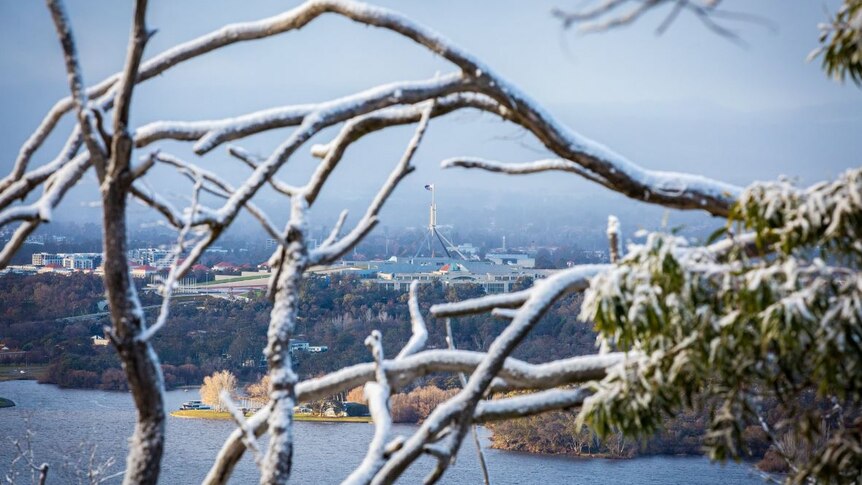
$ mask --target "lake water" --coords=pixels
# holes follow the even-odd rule
[[[51,466],[48,483],[76,483],[74,471],[84,469],[92,454],[94,463],[101,463],[113,456],[117,462],[109,469],[114,473],[123,469],[126,445],[134,420],[134,410],[129,393],[63,389],[30,381],[0,382],[0,397],[12,399],[17,406],[0,410],[0,482],[16,453],[10,440],[24,436],[27,425],[34,432],[32,443],[37,462],[47,461]],[[493,484],[600,484],[604,485],[627,484],[722,484],[735,485],[763,483],[748,464],[731,463],[721,466],[699,457],[650,457],[627,460],[584,459],[528,454],[485,449],[486,456]],[[373,432],[373,425],[358,423],[318,423],[300,422],[295,425],[296,449],[292,482],[303,484],[339,483],[361,460]],[[167,437],[161,484],[197,484],[205,476],[220,445],[234,428],[233,422],[184,419],[168,417]],[[467,439],[455,463],[439,483],[450,484],[476,484],[482,482],[472,441]],[[246,454],[234,473],[232,484],[257,484],[258,474],[252,459]],[[418,483],[434,466],[428,458],[414,464],[402,478],[400,483]],[[177,391],[166,393],[167,409],[177,409],[183,401],[199,398],[196,392]],[[393,431],[403,435],[411,433],[416,427],[398,424]],[[487,431],[480,429],[484,446],[488,446]],[[120,483],[117,478],[106,483]]]

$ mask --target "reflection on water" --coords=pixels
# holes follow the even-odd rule
[[[50,463],[49,483],[74,483],[73,471],[85,469],[95,446],[95,464],[115,456],[117,463],[110,469],[115,472],[122,470],[127,442],[134,419],[134,410],[129,393],[63,389],[30,381],[0,382],[0,396],[12,399],[17,407],[0,409],[0,469],[4,473],[15,454],[10,439],[23,436],[26,428],[25,418],[34,434],[33,445],[38,462],[46,461]],[[755,484],[763,482],[744,464],[713,465],[703,458],[654,457],[625,460],[578,459],[507,452],[488,449],[486,453],[492,481],[496,485],[549,484]],[[299,422],[295,426],[296,450],[292,483],[315,484],[340,482],[361,460],[373,432],[373,425],[358,423],[319,423]],[[206,473],[221,443],[235,427],[231,422],[184,419],[168,417],[167,438],[161,484],[198,484]],[[482,482],[474,450],[468,439],[454,464],[440,482],[450,484],[473,484]],[[234,473],[232,484],[257,483],[258,474],[251,456],[245,456]],[[402,478],[402,483],[421,483],[421,478],[433,468],[431,460],[426,458],[413,466]],[[177,409],[183,401],[198,398],[196,392],[171,391],[165,394],[168,409]],[[394,426],[395,433],[406,435],[414,431],[412,426]],[[119,477],[108,483],[120,483]]]

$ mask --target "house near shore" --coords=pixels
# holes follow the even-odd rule
[[[234,272],[240,269],[238,266],[233,263],[222,261],[212,266],[212,271],[219,272]]]
[[[109,344],[109,340],[103,336],[96,335],[92,335],[94,336],[90,337],[93,346],[108,346]]]

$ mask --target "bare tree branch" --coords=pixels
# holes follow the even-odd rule
[[[16,180],[10,181],[0,193],[0,209],[4,209],[16,200],[21,199],[22,200],[36,188],[44,182],[54,173],[59,170],[74,158],[83,141],[79,128],[76,126],[60,153],[54,160],[27,173],[19,175]]]
[[[719,9],[722,0],[604,0],[600,2],[588,2],[585,8],[567,10],[559,8],[553,9],[552,14],[563,22],[563,27],[567,29],[577,24],[580,33],[602,32],[629,25],[637,21],[647,13],[664,6],[670,6],[670,10],[656,30],[659,35],[665,32],[683,11],[688,11],[701,21],[710,31],[741,45],[745,45],[737,33],[719,23],[717,19],[744,22],[758,25],[772,31],[778,30],[775,23],[763,17],[751,14]],[[634,4],[627,10],[623,7]]]
[[[178,168],[188,173],[195,179],[199,178],[212,184],[222,192],[213,194],[224,198],[228,198],[236,191],[233,187],[215,174],[190,163],[185,162],[174,156],[161,152],[153,154],[153,158],[158,161]],[[285,243],[283,236],[268,218],[264,212],[251,202],[246,202],[243,207],[258,221],[269,236],[283,244]],[[209,217],[204,217],[200,219],[195,216],[195,210],[190,216],[192,219],[188,222],[193,225],[197,225],[212,219]]]
[[[493,388],[496,393],[520,389],[543,389],[586,382],[603,378],[607,369],[624,361],[625,355],[620,352],[601,355],[579,356],[546,364],[532,364],[511,358],[506,358]],[[383,366],[393,392],[420,377],[434,373],[447,372],[471,374],[483,362],[487,354],[478,352],[459,350],[427,350],[400,359],[384,361]],[[343,368],[325,376],[299,382],[296,386],[296,401],[313,401],[354,388],[375,379],[375,364],[365,363]],[[232,468],[241,457],[243,452],[241,431],[235,430],[225,442],[204,483],[210,485],[226,483]],[[266,421],[271,411],[271,406],[267,406],[250,418],[250,425],[254,424],[258,437],[266,431]]]
[[[434,104],[432,101],[426,109],[401,159],[367,209],[365,214],[352,231],[341,239],[325,247],[320,247],[311,253],[312,264],[328,264],[335,261],[348,251],[363,238],[376,225],[378,213],[399,182],[415,169],[411,165],[411,161],[425,133]]]
[[[474,423],[471,427],[471,433],[476,449],[480,467],[483,475],[483,483],[486,485],[490,485],[490,477],[476,426]],[[446,317],[445,321],[446,337],[447,345],[450,350],[455,350],[455,345],[454,338],[451,326],[451,319]],[[462,388],[467,385],[467,376],[463,373],[458,374]]]
[[[478,423],[523,417],[542,413],[553,410],[566,409],[580,405],[591,393],[586,388],[575,388],[573,389],[552,389],[529,394],[501,399],[482,401],[477,405],[473,418]]]
[[[541,160],[533,162],[514,164],[506,164],[474,157],[460,157],[443,160],[440,167],[446,169],[455,167],[468,168],[479,168],[488,171],[516,175],[530,174],[548,171],[564,171],[574,173],[594,182],[607,186],[608,182],[600,176],[589,171],[577,164],[568,160],[556,159]]]
[[[433,305],[430,309],[432,315],[438,318],[461,316],[471,314],[488,312],[498,307],[505,308],[519,307],[527,300],[533,289],[525,289],[517,292],[489,295],[473,299],[450,303]]]
[[[88,105],[88,100],[84,92],[84,84],[69,20],[65,8],[60,0],[47,0],[47,4],[53,20],[63,51],[70,88],[76,109],[79,126],[92,161],[97,170],[100,180],[104,179],[105,167],[105,161],[108,155],[107,150],[93,131],[93,126],[90,119],[90,109]]]
[[[173,292],[179,276],[179,263],[180,257],[186,246],[186,238],[191,229],[195,214],[198,210],[199,197],[204,183],[203,177],[199,174],[195,173],[195,185],[193,189],[191,204],[188,211],[187,223],[180,230],[177,238],[177,242],[174,248],[172,261],[170,267],[167,277],[162,285],[162,302],[158,316],[154,324],[145,329],[137,338],[143,341],[148,341],[166,324],[169,313]],[[152,155],[151,160],[156,158]]]
[[[257,169],[259,162],[254,159],[253,155],[252,155],[240,147],[234,146],[228,146],[228,153],[232,156],[247,164],[253,170]],[[286,196],[291,197],[297,194],[301,190],[297,188],[284,183],[275,178],[270,178],[268,181],[271,186],[278,192]]]
[[[374,357],[376,381],[366,383],[364,390],[375,427],[375,431],[366,455],[360,464],[341,484],[346,485],[364,485],[369,483],[375,474],[383,465],[388,456],[387,449],[387,440],[391,431],[392,419],[388,402],[391,389],[385,372],[383,368],[383,351],[380,332],[375,329],[365,341],[366,346],[371,350]]]
[[[483,396],[504,364],[506,358],[554,301],[573,286],[585,284],[587,279],[605,267],[603,266],[586,266],[565,270],[537,283],[518,315],[513,320],[493,342],[486,357],[473,373],[464,389],[457,395],[433,411],[420,428],[388,461],[375,478],[374,483],[387,483],[395,481],[423,452],[425,448],[444,428],[449,427],[453,436],[449,451],[456,451],[470,424],[472,416],[478,402]]]
[[[396,358],[400,359],[404,357],[415,353],[424,347],[427,340],[428,334],[424,319],[421,314],[418,301],[417,293],[419,282],[414,280],[411,284],[409,290],[409,299],[408,303],[411,320],[412,333],[410,338]]]
[[[642,182],[640,168],[603,147],[564,128],[542,111],[536,108],[534,103],[482,64],[463,52],[437,33],[415,24],[395,12],[344,0],[312,1],[283,14],[257,23],[226,28],[182,45],[142,65],[139,81],[149,78],[178,63],[232,42],[262,37],[301,27],[323,13],[332,12],[362,23],[392,30],[421,44],[452,62],[480,82],[479,91],[494,99],[511,112],[517,122],[532,132],[552,151],[578,164],[604,178],[613,188],[631,197],[679,208],[701,208],[717,215],[725,215],[728,204],[738,192],[736,188],[704,180],[680,194],[652,194],[649,185]],[[109,78],[98,89],[106,92],[115,80]],[[245,199],[245,191],[241,191],[239,199]]]
[[[263,483],[286,483],[293,462],[293,404],[365,384],[377,428],[365,461],[347,481],[359,483],[392,483],[421,455],[430,454],[439,460],[428,481],[436,481],[445,471],[471,428],[482,459],[474,423],[578,406],[588,394],[585,388],[557,388],[602,378],[626,356],[615,353],[565,359],[537,367],[508,357],[550,306],[565,293],[587,289],[591,277],[611,267],[603,264],[563,270],[528,290],[431,307],[431,314],[440,317],[489,312],[512,320],[485,354],[455,350],[449,328],[450,351],[421,351],[429,337],[412,282],[409,303],[413,334],[395,360],[384,360],[379,333],[368,340],[375,363],[355,365],[317,379],[299,382],[288,353],[298,314],[300,280],[311,265],[332,263],[361,241],[378,222],[379,211],[401,180],[415,168],[411,164],[431,118],[462,109],[478,109],[527,129],[557,158],[522,164],[509,164],[464,157],[444,161],[444,167],[461,166],[511,174],[535,173],[550,170],[570,172],[635,199],[675,208],[704,210],[725,217],[742,190],[738,187],[695,175],[648,170],[568,128],[490,68],[443,37],[393,11],[348,0],[311,0],[282,14],[258,21],[230,25],[142,61],[147,38],[145,0],[137,0],[123,71],[87,90],[84,86],[68,18],[59,0],[47,0],[63,49],[72,96],[58,102],[21,149],[11,174],[0,182],[0,225],[22,222],[0,254],[1,267],[41,222],[50,220],[54,208],[92,164],[100,178],[104,227],[105,281],[114,327],[107,333],[117,349],[132,390],[138,415],[127,461],[126,483],[156,483],[164,441],[163,383],[158,361],[149,341],[166,324],[174,284],[245,209],[279,245],[272,258],[271,294],[273,302],[265,352],[271,380],[270,403],[248,420],[234,412],[239,428],[225,443],[205,483],[225,483],[245,447],[257,451],[256,437],[269,431],[269,446],[260,461]],[[261,38],[300,28],[327,13],[397,33],[456,65],[456,72],[426,80],[389,83],[328,101],[275,108],[230,118],[189,122],[160,121],[132,130],[129,125],[134,86],[184,61],[236,42]],[[320,248],[309,250],[306,214],[350,146],[368,133],[408,123],[419,123],[402,156],[354,228],[340,238],[347,214],[343,213]],[[127,200],[131,195],[163,216],[178,232],[175,258],[163,286],[163,308],[153,326],[147,326],[131,281],[126,253]],[[282,127],[296,127],[266,159],[259,161],[240,148],[229,147],[229,153],[253,169],[251,175],[234,187],[214,173],[159,151],[132,167],[132,150],[167,138],[192,142],[200,155],[225,142]],[[431,372],[461,372],[463,390],[435,410],[410,439],[387,443],[391,422],[387,401],[390,393]],[[182,214],[146,185],[144,175],[157,162],[170,165],[193,181],[191,206]],[[311,148],[312,154],[322,159],[306,184],[295,188],[276,177],[295,152],[326,128],[343,124],[334,140]],[[27,172],[27,164],[63,115],[74,108],[79,122],[56,159]],[[290,199],[290,219],[282,231],[252,201],[266,184]],[[748,235],[707,247],[678,249],[682,261],[700,265],[753,244]],[[724,28],[712,21],[718,0],[677,1],[662,29],[683,10],[692,11],[713,29]],[[627,1],[607,0],[581,17],[600,20]],[[617,23],[622,26],[667,0],[644,0]],[[484,402],[491,392],[517,389],[540,390],[528,395]],[[618,233],[608,227],[613,262],[620,261]],[[215,209],[200,204],[201,191],[223,199]],[[12,206],[41,186],[45,191],[34,203]],[[102,119],[113,108],[113,132],[107,135]],[[178,262],[188,245],[188,258]],[[88,151],[78,154],[83,143]]]

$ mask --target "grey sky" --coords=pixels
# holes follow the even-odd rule
[[[593,138],[649,168],[696,172],[738,184],[785,175],[797,176],[804,184],[834,176],[845,168],[859,165],[862,151],[862,90],[826,79],[817,62],[805,63],[806,54],[817,44],[816,24],[824,19],[824,7],[833,11],[837,3],[802,0],[726,1],[727,8],[759,14],[776,22],[778,32],[743,23],[733,24],[750,47],[742,48],[709,32],[697,21],[684,15],[660,38],[652,32],[663,17],[657,11],[630,28],[585,36],[563,31],[549,13],[552,6],[577,6],[575,0],[526,1],[380,1],[441,32],[506,76],[576,131]],[[426,78],[453,68],[399,36],[328,16],[298,32],[236,46],[182,65],[137,90],[132,111],[135,124],[164,119],[189,120],[230,116],[273,106],[324,100],[395,80]],[[544,199],[576,213],[578,202],[607,192],[569,175],[547,174],[512,179],[493,174],[438,170],[439,160],[456,155],[471,155],[510,161],[524,161],[548,155],[533,138],[488,116],[464,112],[433,122],[416,160],[419,168],[394,194],[407,208],[424,201],[421,186],[432,181],[461,208],[492,206],[516,196],[528,203]],[[21,144],[67,87],[59,48],[44,2],[0,0],[0,168],[7,173]],[[202,0],[151,1],[149,25],[160,30],[148,47],[146,57],[232,21],[256,19],[283,11],[299,2]],[[87,83],[92,84],[121,68],[129,24],[131,3],[113,0],[67,0]],[[326,209],[355,204],[370,197],[398,157],[411,133],[407,127],[368,137],[353,148],[324,193]],[[247,172],[218,150],[203,163],[235,179]],[[314,166],[306,151],[286,166],[282,178],[299,183]],[[98,213],[81,203],[92,198],[93,178],[71,196],[66,214]],[[283,130],[241,142],[245,147],[265,155],[286,135]],[[54,138],[35,160],[40,163],[52,158],[65,136]],[[165,172],[150,176],[151,184],[181,192],[183,185],[165,185]],[[163,149],[191,158],[187,145],[167,143]],[[623,201],[615,195],[602,195],[611,207]]]

